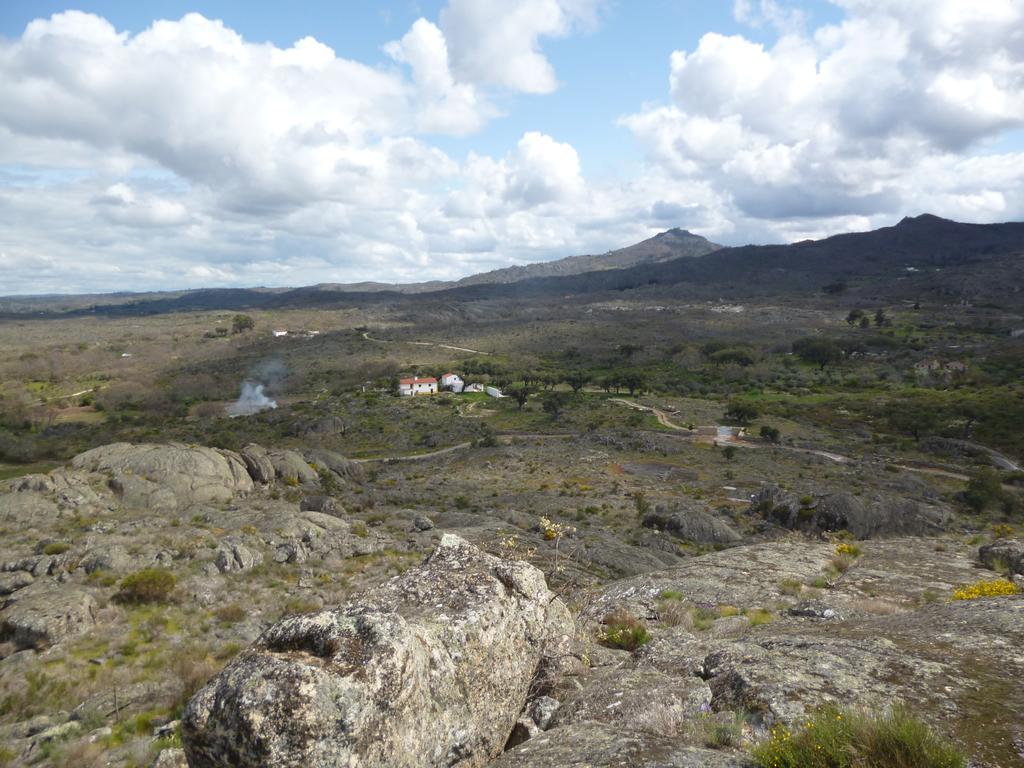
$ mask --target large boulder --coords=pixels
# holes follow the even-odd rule
[[[276,477],[289,485],[317,485],[319,480],[317,473],[298,452],[287,450],[276,450],[269,453],[269,457],[275,470]]]
[[[486,554],[454,535],[445,535],[432,555],[422,564],[340,608],[286,619],[273,626],[189,702],[182,723],[183,744],[192,768],[265,766],[319,768],[342,766],[410,768],[457,765],[468,768],[484,765],[502,751],[542,662],[566,643],[574,627],[565,606],[548,590],[542,573],[526,563],[505,561]]]
[[[250,476],[254,482],[265,485],[274,481],[276,473],[274,465],[269,456],[268,450],[257,444],[251,443],[242,448],[239,454]]]
[[[1008,572],[1012,574],[1024,574],[1024,541],[1005,539],[999,539],[989,544],[979,547],[979,559],[987,568],[1002,572]]]
[[[11,641],[18,649],[42,649],[57,643],[67,637],[83,633],[95,625],[97,606],[91,594],[81,588],[48,579],[38,581],[19,590],[8,599],[0,613],[0,641]]]
[[[315,449],[306,453],[306,457],[311,463],[324,468],[334,473],[339,480],[353,482],[362,482],[364,475],[362,465],[351,460],[336,452],[324,449]]]
[[[900,535],[920,535],[942,531],[948,521],[948,511],[904,498],[885,496],[864,500],[847,492],[826,493],[799,497],[771,484],[763,486],[752,498],[750,511],[788,529],[816,533],[846,530],[859,539]]]
[[[236,495],[253,491],[252,480],[241,457],[234,452],[205,447],[176,444],[141,444],[117,443],[96,448],[79,455],[72,460],[72,468],[111,475],[111,485],[125,506],[154,510],[181,510],[197,504],[229,501]]]
[[[669,506],[660,505],[653,511],[644,516],[641,524],[645,527],[665,531],[683,540],[705,543],[729,544],[741,541],[741,536],[725,522],[703,510],[678,504]]]

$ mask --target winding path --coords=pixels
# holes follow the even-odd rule
[[[491,353],[479,350],[451,345],[442,343],[418,341],[402,341],[383,339],[371,337],[368,332],[363,332],[362,336],[366,340],[374,342],[387,344],[402,343],[420,346],[436,347],[475,354],[490,356]]]

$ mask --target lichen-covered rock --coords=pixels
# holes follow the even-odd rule
[[[665,531],[683,540],[705,543],[718,543],[722,544],[735,543],[741,540],[741,536],[725,522],[703,510],[693,507],[677,505],[668,506],[660,505],[654,511],[644,516],[641,524],[645,527]]]
[[[77,456],[72,461],[72,468],[111,475],[111,486],[125,506],[145,509],[175,511],[199,504],[230,501],[235,495],[253,491],[252,480],[240,456],[230,451],[179,444],[142,444],[116,443],[93,449]]]
[[[981,546],[978,553],[980,561],[988,568],[1001,572],[1005,570],[1011,573],[1024,574],[1024,541],[1005,539],[1000,539],[990,544]]]
[[[18,649],[41,649],[54,644],[67,637],[85,632],[95,624],[97,605],[91,594],[82,588],[48,579],[38,581],[16,592],[8,599],[0,613],[0,640],[13,642]]]
[[[11,572],[0,572],[0,596],[8,595],[29,585],[34,581],[33,575],[27,571],[18,570]]]
[[[183,750],[175,748],[162,749],[152,764],[152,768],[188,768],[187,760]]]
[[[248,570],[263,562],[263,556],[259,551],[251,548],[242,543],[235,541],[226,541],[218,547],[214,562],[217,569],[222,573]]]
[[[414,768],[457,765],[468,768],[484,765],[501,751],[524,704],[531,683],[543,659],[568,641],[573,625],[565,606],[548,590],[541,572],[526,563],[504,561],[486,554],[456,536],[446,535],[432,555],[421,565],[336,610],[289,618],[273,626],[189,702],[183,721],[183,742],[191,768],[265,766],[321,768],[340,766]]]
[[[548,731],[504,753],[500,758],[489,764],[488,768],[744,768],[750,762],[742,755],[680,744],[676,738],[601,723],[587,722]]]

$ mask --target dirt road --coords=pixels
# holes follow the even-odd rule
[[[420,346],[436,347],[475,354],[490,356],[489,352],[442,343],[418,341],[405,341],[381,339],[369,336],[369,332],[364,332],[362,335],[364,339],[373,342],[389,344],[398,343],[402,343]]]

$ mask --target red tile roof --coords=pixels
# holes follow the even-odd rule
[[[408,385],[437,383],[437,379],[432,377],[426,378],[414,378],[400,379],[400,385]]]

